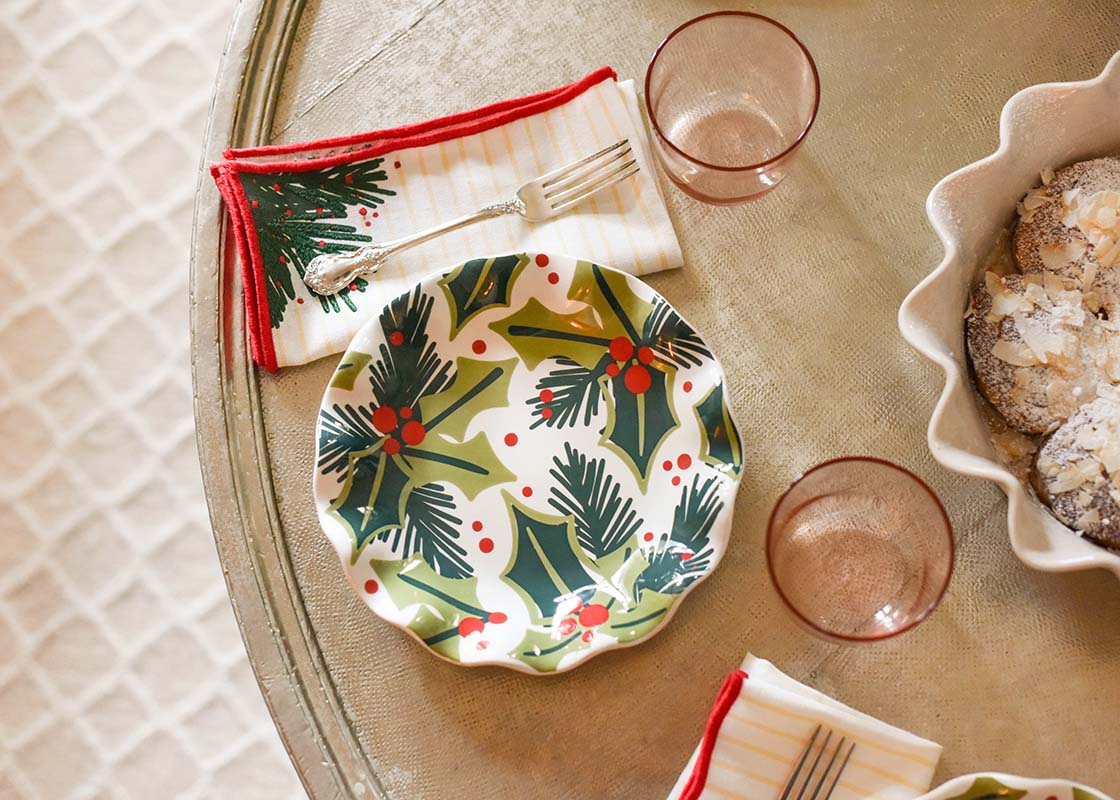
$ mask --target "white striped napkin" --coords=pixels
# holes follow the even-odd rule
[[[728,677],[715,704],[704,735],[669,796],[669,800],[717,800],[724,798],[751,800],[778,797],[818,723],[857,744],[831,800],[913,800],[928,791],[942,750],[941,746],[870,717],[788,677],[769,662],[748,654],[740,670]]]
[[[418,124],[316,142],[232,150],[211,170],[228,207],[242,265],[246,315],[254,361],[268,369],[298,364],[343,351],[359,327],[420,278],[473,258],[525,251],[577,255],[639,275],[682,266],[682,255],[661,195],[633,82],[617,82],[614,71],[606,66],[575,83],[537,94]],[[360,279],[336,296],[321,298],[302,285],[303,268],[318,253],[351,251],[360,245],[408,235],[509,198],[520,184],[625,138],[630,140],[641,172],[559,217],[536,225],[510,215],[453,232],[394,257],[380,273]]]

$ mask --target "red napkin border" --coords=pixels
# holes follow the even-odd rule
[[[298,143],[232,148],[223,151],[223,162],[211,166],[211,174],[230,214],[242,274],[246,322],[253,361],[270,372],[278,369],[273,339],[263,263],[251,210],[239,177],[240,173],[263,174],[327,169],[343,164],[483,132],[515,120],[544,112],[567,102],[605,80],[618,80],[612,67],[604,66],[576,82],[557,88],[418,123],[351,135]],[[290,156],[304,154],[303,158],[257,161],[241,160]],[[314,157],[305,155],[317,151],[327,151],[325,155]]]
[[[699,797],[706,785],[712,754],[724,719],[740,693],[743,682],[750,676],[742,670],[737,670],[727,676],[718,694],[705,728],[699,751],[690,776],[680,795],[678,800],[695,800]]]

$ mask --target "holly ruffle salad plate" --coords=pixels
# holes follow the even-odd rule
[[[922,796],[919,800],[1111,800],[1108,796],[1094,789],[1063,779],[1033,779],[998,773],[978,773],[958,777]]]
[[[496,664],[535,674],[565,671],[608,649],[635,644],[663,628],[686,593],[715,568],[726,549],[743,456],[721,366],[703,340],[661,296],[635,277],[586,261],[542,252],[473,259],[421,281],[358,332],[332,378],[320,408],[314,490],[321,524],[338,552],[351,584],[372,610],[445,659],[468,665]]]

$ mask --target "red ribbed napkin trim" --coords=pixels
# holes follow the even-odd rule
[[[745,671],[737,670],[727,676],[717,697],[706,725],[699,751],[690,776],[678,800],[696,800],[705,787],[708,775],[712,754],[724,719],[740,693],[743,682],[749,677]]]

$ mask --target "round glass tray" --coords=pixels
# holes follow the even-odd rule
[[[1113,677],[1120,658],[1120,593],[1107,573],[1031,573],[1007,546],[1004,498],[993,485],[950,474],[936,465],[925,447],[925,426],[941,380],[904,344],[895,327],[896,306],[941,253],[923,215],[923,197],[936,180],[993,149],[999,109],[1023,85],[1095,76],[1111,54],[1112,3],[1035,0],[966,6],[950,1],[855,5],[820,2],[751,4],[794,29],[821,65],[822,115],[782,187],[759,203],[727,208],[704,207],[663,183],[688,266],[649,280],[708,340],[725,367],[747,455],[728,552],[666,630],[641,646],[605,654],[571,673],[544,680],[492,667],[467,670],[439,661],[367,609],[347,586],[330,543],[318,526],[311,490],[315,413],[336,358],[265,375],[248,362],[235,251],[210,174],[201,171],[192,263],[192,348],[200,454],[218,548],[250,658],[281,735],[311,796],[321,798],[664,797],[696,744],[718,686],[749,649],[823,692],[946,746],[938,778],[991,769],[1024,774],[1061,774],[1114,792],[1120,785],[1113,735],[1120,710]],[[215,91],[204,168],[228,146],[297,141],[406,123],[560,85],[608,63],[625,78],[642,78],[646,60],[666,31],[715,5],[687,0],[541,3],[243,0],[237,10]],[[921,475],[941,496],[958,532],[958,569],[942,607],[922,626],[892,642],[849,648],[809,637],[786,615],[767,579],[761,541],[771,503],[796,473],[825,458],[860,453],[895,460]]]

